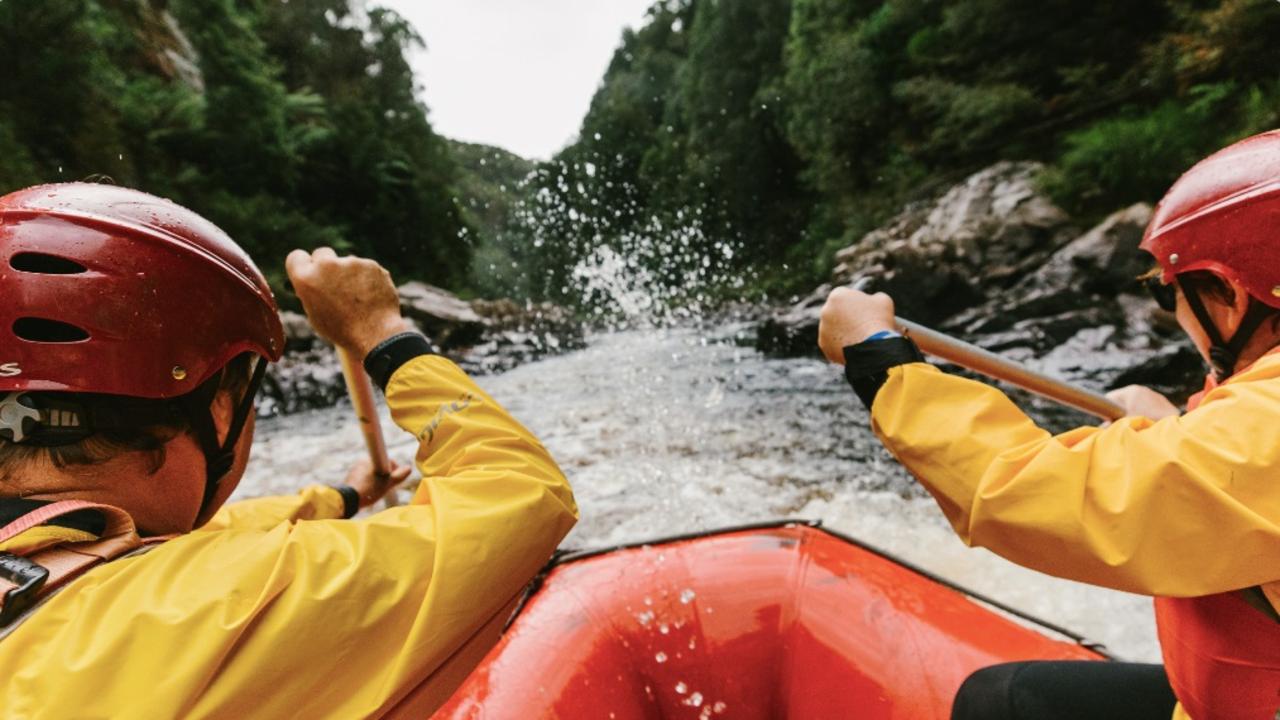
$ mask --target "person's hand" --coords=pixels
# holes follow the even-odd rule
[[[851,288],[841,287],[832,291],[822,310],[819,332],[819,345],[827,359],[836,364],[844,365],[843,347],[856,344],[881,331],[895,331],[894,317],[895,313],[893,300],[886,293],[868,294]]]
[[[1162,395],[1148,387],[1137,385],[1131,385],[1107,393],[1106,397],[1124,408],[1127,416],[1143,416],[1157,421],[1165,417],[1180,415],[1180,411],[1174,404]]]
[[[350,352],[358,359],[362,359],[382,341],[394,335],[412,329],[401,315],[399,298],[389,273],[374,261],[352,256],[340,257],[328,247],[309,253],[296,249],[286,258],[286,271],[313,327],[321,337]]]
[[[367,458],[360,458],[350,470],[344,482],[358,492],[360,497],[360,508],[367,508],[380,500],[390,491],[408,478],[412,470],[412,465],[401,466],[391,461],[391,474],[384,476],[374,472],[371,460]]]

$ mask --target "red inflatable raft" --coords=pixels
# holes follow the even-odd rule
[[[947,719],[954,693],[970,672],[990,664],[1023,659],[1106,659],[1102,652],[1060,628],[1037,623],[1065,639],[1054,639],[1008,617],[1018,613],[961,590],[864,545],[809,524],[788,523],[739,529],[561,557],[533,593],[503,638],[435,718],[447,719],[598,718],[602,720],[832,718]]]

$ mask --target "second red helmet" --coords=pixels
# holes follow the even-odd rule
[[[1258,301],[1280,309],[1280,131],[1271,131],[1243,140],[1216,153],[1194,166],[1175,183],[1156,209],[1140,247],[1153,255],[1160,264],[1166,284],[1185,271],[1208,270],[1240,284]]]

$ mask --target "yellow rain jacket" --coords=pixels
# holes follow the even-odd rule
[[[250,500],[226,506],[206,527],[166,542],[148,553],[100,565],[64,588],[0,643],[0,718],[311,718],[428,717],[495,642],[511,606],[576,521],[576,506],[566,479],[542,445],[449,360],[424,356],[401,366],[387,386],[387,400],[397,425],[421,439],[417,462],[424,479],[412,503],[359,520],[342,520],[342,497],[332,488],[310,487],[295,497]]]
[[[1206,595],[1261,585],[1274,605],[1280,598],[1280,562],[1260,562],[1260,558],[1275,558],[1280,547],[1280,442],[1273,442],[1280,415],[1280,354],[1271,354],[1207,393],[1195,411],[1157,421],[1131,415],[1105,427],[1083,427],[1055,436],[1038,427],[1001,392],[981,383],[949,375],[920,362],[893,368],[872,407],[873,429],[892,453],[930,490],[960,537],[968,544],[986,547],[1014,562],[1052,575],[1139,594],[1181,597]]]
[[[1001,392],[981,383],[949,375],[921,362],[891,369],[872,406],[872,426],[885,445],[930,490],[959,536],[969,545],[983,546],[1016,563],[1051,575],[1135,593],[1172,598],[1199,598],[1259,586],[1272,605],[1280,608],[1280,444],[1274,436],[1280,424],[1280,353],[1271,353],[1205,394],[1194,411],[1157,421],[1132,415],[1105,427],[1083,427],[1055,436],[1038,427]],[[1180,706],[1174,718],[1187,717]]]

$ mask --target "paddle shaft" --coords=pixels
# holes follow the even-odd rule
[[[895,318],[896,324],[904,334],[911,338],[922,351],[999,380],[1004,381],[1064,405],[1075,408],[1109,421],[1119,419],[1126,414],[1124,408],[1108,399],[1104,395],[1083,389],[1035,372],[981,348],[901,318]]]
[[[391,474],[391,464],[382,432],[372,383],[364,369],[347,351],[338,347],[337,351],[351,401],[356,413],[375,473],[383,478]]]

